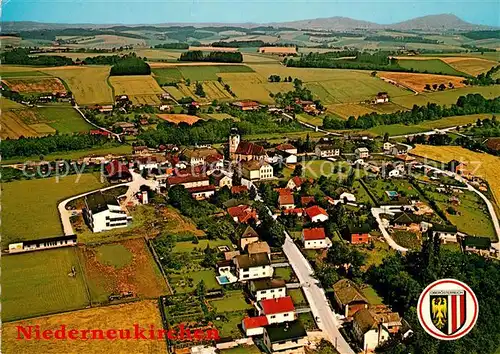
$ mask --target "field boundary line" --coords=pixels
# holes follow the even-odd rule
[[[80,258],[81,254],[83,257],[83,254],[80,249],[78,245],[76,247],[75,253],[76,251],[76,258],[78,259],[78,263],[80,270],[82,273],[86,291],[87,291],[88,300],[91,308],[92,306],[93,308],[92,297],[90,291],[89,285],[88,284],[88,280],[86,274],[86,272],[84,271],[82,263]]]
[[[174,294],[173,290],[170,285],[167,276],[164,271],[163,267],[162,267],[159,259],[154,248],[151,244],[151,240],[147,240],[144,236],[144,242],[146,243],[147,247],[152,255],[155,262],[159,268],[162,275],[164,279],[168,289],[170,293],[170,296]]]

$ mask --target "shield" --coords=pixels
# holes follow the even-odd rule
[[[462,328],[466,321],[466,293],[458,294],[441,294],[429,296],[430,303],[431,319],[436,329],[447,335],[452,335]]]

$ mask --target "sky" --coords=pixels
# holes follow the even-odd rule
[[[248,0],[109,0],[102,1],[90,0],[3,0],[2,11],[2,21],[33,21],[51,23],[137,24],[222,22],[227,23],[261,23],[291,21],[324,17],[342,16],[384,24],[394,23],[421,16],[433,14],[452,13],[466,21],[476,24],[500,26],[500,2],[488,0],[391,0],[387,1],[361,0]]]

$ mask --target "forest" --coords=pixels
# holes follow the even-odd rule
[[[239,52],[212,52],[205,54],[201,51],[188,51],[181,54],[179,61],[205,62],[220,62],[235,63],[239,63],[243,62],[243,55]]]
[[[15,49],[1,53],[0,58],[2,64],[24,65],[43,66],[61,66],[72,65],[73,63],[72,59],[62,56],[30,56],[30,48],[16,48]]]
[[[151,69],[149,65],[145,61],[140,58],[134,57],[126,57],[113,65],[110,71],[110,76],[134,75],[151,75]]]

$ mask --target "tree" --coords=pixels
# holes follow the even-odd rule
[[[200,298],[202,299],[205,298],[206,294],[206,286],[204,280],[202,279],[203,280],[199,281],[196,287],[196,295]]]
[[[255,200],[255,199],[257,196],[257,191],[254,185],[253,184],[249,191],[249,196],[250,200]]]
[[[384,135],[383,141],[386,142],[390,141],[389,140],[389,136],[390,137],[388,132],[387,131]]]
[[[193,115],[194,117],[197,113],[198,108],[195,106],[196,105],[190,104],[188,108],[188,115]]]
[[[195,94],[200,97],[204,97],[206,96],[205,92],[201,83],[197,82],[196,83],[195,90]]]
[[[191,82],[191,81],[188,77],[185,81],[186,86],[190,86]]]
[[[204,251],[204,257],[202,262],[201,263],[202,266],[208,268],[212,268],[216,266],[217,260],[216,252],[207,244],[207,246]]]
[[[430,84],[426,84],[425,86],[425,90],[426,90],[430,91],[431,89],[431,85]]]
[[[371,74],[372,77],[376,77],[377,75],[377,71],[372,71]]]
[[[432,87],[435,91],[438,87],[438,85],[437,84],[433,84]]]
[[[294,169],[293,174],[292,172],[292,176],[297,176],[301,177],[303,174],[303,165],[301,164],[297,164]]]

